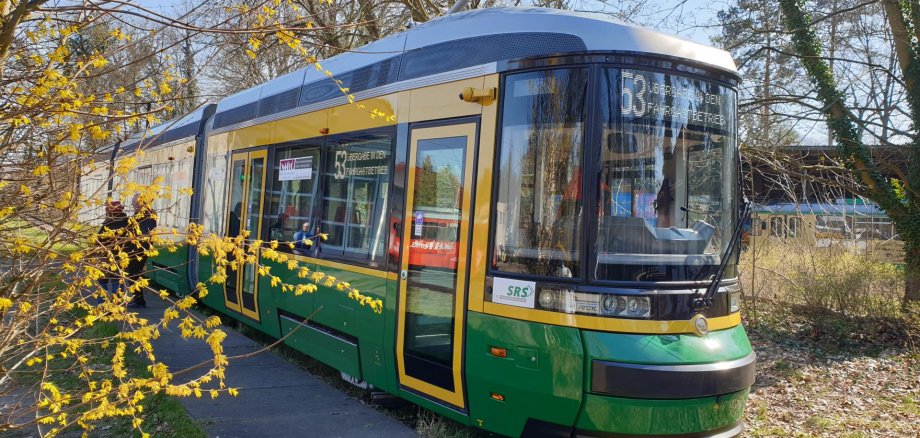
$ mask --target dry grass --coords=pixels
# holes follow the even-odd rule
[[[750,322],[757,324],[762,302],[778,302],[793,306],[804,306],[806,311],[817,316],[830,312],[852,316],[897,317],[901,314],[900,304],[904,285],[903,271],[893,264],[881,262],[867,255],[850,252],[839,248],[817,248],[802,242],[786,242],[768,240],[760,242],[743,253],[739,266]]]
[[[900,306],[903,289],[903,274],[895,267],[858,254],[813,248],[801,245],[772,243],[749,251],[742,256],[741,273],[746,295],[744,317],[758,360],[757,380],[752,391],[745,418],[748,436],[918,436],[920,420],[920,364],[917,344],[920,333],[920,311],[905,311]]]

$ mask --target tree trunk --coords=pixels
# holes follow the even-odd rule
[[[884,4],[895,44],[896,53],[901,66],[915,135],[909,147],[910,157],[906,181],[896,181],[882,174],[872,157],[869,148],[860,137],[855,118],[836,82],[827,62],[822,57],[822,44],[811,27],[813,22],[803,9],[804,0],[779,0],[786,27],[791,31],[795,51],[816,88],[818,98],[825,106],[824,110],[828,125],[833,131],[840,157],[846,161],[846,167],[858,176],[864,192],[884,210],[892,220],[904,242],[906,272],[903,302],[907,304],[920,301],[920,196],[916,190],[920,185],[920,140],[915,134],[920,122],[920,86],[917,79],[920,75],[920,57],[908,43],[907,32],[915,23],[907,23],[898,0],[885,0]]]
[[[916,239],[905,236],[904,246],[905,252],[904,258],[905,266],[905,287],[903,303],[905,307],[911,303],[915,303],[920,302],[920,242]]]

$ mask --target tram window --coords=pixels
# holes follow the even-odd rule
[[[295,234],[303,229],[303,223],[309,223],[307,232],[311,235],[318,229],[312,222],[314,209],[316,208],[315,199],[318,186],[320,152],[318,146],[295,146],[279,149],[275,152],[274,169],[268,196],[269,204],[264,221],[268,227],[268,240],[277,241],[281,243],[278,247],[279,251],[300,253],[305,248],[298,246],[292,250],[289,243],[294,241]]]
[[[173,213],[169,207],[172,202],[172,180],[171,176],[172,172],[172,162],[154,164],[151,168],[152,178],[146,183],[156,185],[160,190],[159,195],[154,199],[152,207],[157,216],[158,227],[165,228],[173,227]]]
[[[504,87],[497,202],[494,208],[503,220],[494,229],[493,266],[502,271],[548,276],[578,276],[583,223],[582,172],[588,73],[586,69],[576,68],[522,73],[508,76]]]
[[[821,238],[833,238],[838,239],[848,237],[847,226],[844,216],[830,216],[824,215],[816,217],[815,227],[816,233],[816,237]]]
[[[320,229],[329,235],[328,240],[322,242],[322,253],[328,255],[339,255],[373,261],[383,256],[388,230],[386,219],[391,153],[393,141],[391,136],[377,136],[370,139],[349,140],[336,143],[327,152],[324,168],[323,208]]]
[[[207,154],[203,171],[202,187],[196,189],[195,196],[199,198],[202,207],[201,222],[206,232],[222,234],[225,232],[225,222],[227,215],[227,182],[229,160],[228,153],[229,149],[225,137],[217,137],[222,140],[209,139],[207,147]]]
[[[176,203],[176,207],[175,226],[181,231],[187,229],[189,221],[190,194],[182,191],[191,187],[191,170],[193,163],[193,159],[190,155],[185,158],[177,162],[176,166],[174,190],[174,199]]]
[[[854,220],[854,226],[853,231],[857,239],[865,241],[868,240],[872,240],[872,219],[868,217],[855,217]]]
[[[754,236],[761,236],[766,226],[761,219],[757,218],[752,218],[752,232]]]
[[[788,237],[797,237],[799,231],[802,225],[802,218],[798,217],[790,217],[787,219],[788,227]]]
[[[637,281],[677,281],[702,278],[705,271],[714,272],[719,266],[726,239],[730,234],[737,216],[735,192],[734,92],[712,83],[672,74],[609,68],[603,70],[599,78],[600,114],[600,144],[598,157],[587,161],[597,164],[596,202],[588,205],[597,208],[598,219],[595,245],[596,265],[590,271],[598,280]]]
[[[786,229],[783,217],[770,217],[770,236],[777,237],[785,237],[785,229]]]

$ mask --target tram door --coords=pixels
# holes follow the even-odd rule
[[[402,228],[400,287],[397,335],[397,360],[400,384],[412,391],[447,403],[461,409],[465,408],[462,377],[462,345],[467,284],[469,234],[471,217],[473,167],[478,126],[475,120],[444,126],[415,128],[411,130],[404,226]]]
[[[232,155],[230,188],[227,218],[227,237],[237,237],[248,230],[249,234],[247,241],[260,239],[261,224],[267,150],[237,153]],[[227,308],[259,321],[256,264],[237,263],[234,254],[228,254],[229,265],[227,271],[227,279],[225,283],[225,302]],[[250,247],[247,243],[245,247],[248,256]],[[258,261],[258,251],[255,255]]]

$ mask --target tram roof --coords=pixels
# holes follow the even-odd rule
[[[760,205],[754,207],[755,212],[763,214],[796,214],[817,215],[840,216],[848,215],[865,216],[886,216],[885,212],[875,204],[858,204],[837,202],[839,203],[816,203],[804,204],[787,203]]]
[[[143,143],[145,150],[179,140],[193,137],[197,134],[202,120],[206,118],[205,113],[215,104],[207,102],[202,104],[191,112],[174,118],[148,129],[136,132],[123,141],[111,143],[100,149],[99,153],[105,155],[110,154],[115,146],[119,147],[118,154],[122,155],[128,152],[134,151]]]
[[[597,51],[652,54],[684,59],[733,73],[738,71],[728,52],[614,20],[604,15],[545,8],[502,8],[478,9],[446,15],[320,62],[324,70],[330,70],[352,94],[394,83],[506,60],[575,52]],[[332,99],[346,100],[332,80],[312,65],[219,100],[214,110],[206,103],[190,113],[133,135],[121,143],[120,154],[136,149],[141,143],[151,147],[194,136],[207,113],[215,110],[214,129],[223,128]]]
[[[331,71],[353,93],[393,83],[505,60],[584,51],[614,51],[660,55],[684,59],[733,73],[738,72],[730,54],[722,50],[613,20],[603,15],[542,8],[486,8],[446,15],[321,62],[323,69]],[[221,128],[326,100],[344,97],[331,80],[313,66],[309,66],[224,98],[217,105],[214,129]]]
[[[185,115],[174,118],[146,130],[138,132],[130,136],[122,143],[119,153],[124,153],[129,152],[135,149],[142,143],[146,146],[155,146],[190,137],[194,137],[198,133],[199,127],[208,104],[206,103],[201,105],[196,109]]]

